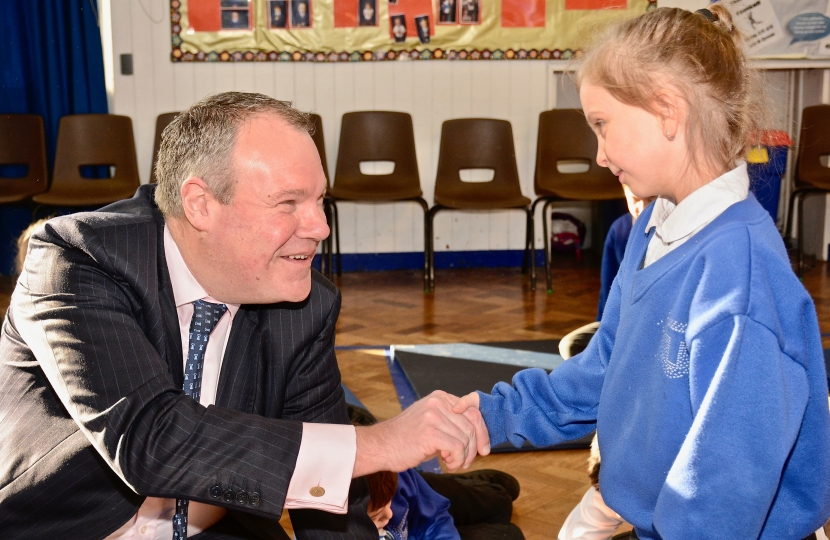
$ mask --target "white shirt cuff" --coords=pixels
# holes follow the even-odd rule
[[[294,472],[289,485],[285,505],[285,509],[316,509],[337,514],[346,514],[348,506],[348,497],[356,455],[356,432],[354,426],[343,425],[303,423],[303,434]]]

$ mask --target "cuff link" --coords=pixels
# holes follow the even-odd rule
[[[325,493],[325,489],[323,487],[319,486],[314,486],[316,487],[312,487],[309,491],[309,494],[314,497],[321,497],[326,494]]]

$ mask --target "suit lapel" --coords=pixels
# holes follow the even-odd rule
[[[251,385],[251,381],[257,381],[261,374],[262,351],[260,335],[258,328],[258,316],[255,310],[250,310],[246,306],[242,306],[234,318],[230,334],[223,358],[218,385],[215,405],[251,413],[257,412],[254,405],[257,393],[263,391],[262,385]]]
[[[174,383],[177,388],[181,388],[184,381],[181,334],[169,272],[167,265],[164,246],[164,223],[161,219],[158,229],[158,251],[157,255],[159,282],[159,298],[164,324],[165,346],[166,360],[170,368]]]

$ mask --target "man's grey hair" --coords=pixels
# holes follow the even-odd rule
[[[313,124],[309,115],[294,108],[290,102],[277,100],[262,94],[237,92],[226,92],[207,97],[195,104],[175,118],[163,131],[155,171],[157,182],[155,201],[165,217],[179,217],[184,213],[180,187],[186,179],[196,176],[204,180],[213,196],[223,204],[228,204],[233,197],[236,181],[232,158],[240,126],[253,117],[261,115],[275,115],[297,129],[312,134]]]

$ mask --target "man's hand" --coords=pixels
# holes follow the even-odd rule
[[[459,398],[441,391],[436,391],[417,402],[396,417],[370,427],[357,427],[357,452],[353,477],[357,477],[383,470],[401,472],[437,455],[442,457],[450,471],[469,467],[477,454],[488,455],[490,450],[488,431],[477,408],[465,407],[465,412],[458,414],[452,411]]]

